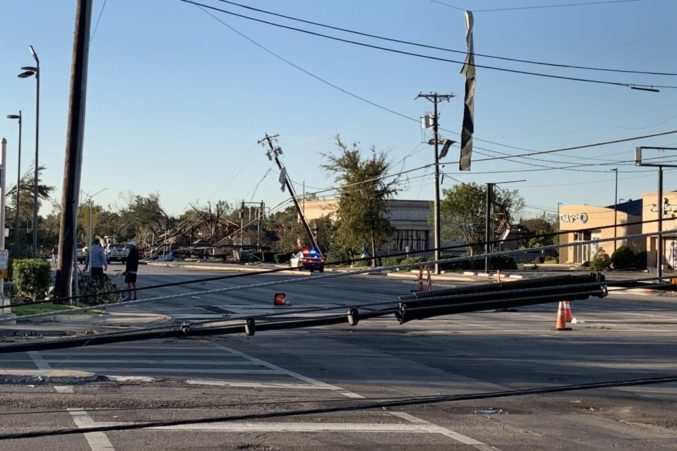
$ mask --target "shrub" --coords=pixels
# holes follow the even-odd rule
[[[343,248],[339,248],[335,249],[332,248],[331,252],[326,255],[326,263],[339,263],[343,265],[345,264],[349,264],[350,260],[350,252]]]
[[[52,281],[51,276],[51,267],[49,262],[43,259],[36,259],[15,259],[13,262],[13,275],[16,291],[19,296],[27,297],[35,301],[39,299],[44,299],[48,292]]]
[[[394,266],[400,264],[403,258],[401,257],[397,257],[387,256],[389,257],[384,257],[382,260],[383,266]]]
[[[399,263],[402,265],[412,265],[401,269],[408,270],[418,270],[419,265],[416,264],[425,264],[426,260],[423,256],[409,256],[402,259]]]
[[[611,257],[602,249],[598,250],[590,263],[591,269],[595,271],[601,271],[609,269],[611,266]]]
[[[98,282],[92,278],[89,273],[80,273],[78,276],[78,285],[80,298],[78,298],[79,303],[89,305],[95,305],[109,303],[117,303],[120,295],[120,293],[115,292],[120,289],[114,284],[108,276],[104,274],[104,283],[102,288],[99,288]]]
[[[280,264],[289,263],[291,256],[293,252],[291,251],[287,251],[285,252],[275,253],[273,257],[275,263]]]
[[[631,248],[627,246],[621,246],[614,251],[611,257],[611,261],[614,269],[632,269],[636,267],[636,260],[637,260],[635,252]]]
[[[495,257],[490,257],[489,262],[489,266],[493,269],[518,269],[515,261],[512,257],[508,256],[493,256]]]

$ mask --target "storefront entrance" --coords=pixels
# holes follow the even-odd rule
[[[600,247],[598,242],[594,241],[601,239],[601,233],[601,230],[591,231],[574,232],[574,242],[585,242],[584,244],[574,245],[574,263],[579,264],[591,261],[594,256]]]

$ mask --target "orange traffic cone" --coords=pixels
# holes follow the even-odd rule
[[[570,301],[563,301],[564,306],[565,320],[567,322],[572,322],[573,318],[572,310],[571,309],[570,305]]]
[[[560,301],[558,308],[555,330],[558,331],[570,330],[572,329],[566,327],[566,321],[565,316],[564,305],[563,301]]]
[[[274,296],[274,306],[277,306],[286,305],[286,297],[285,293],[275,293]]]

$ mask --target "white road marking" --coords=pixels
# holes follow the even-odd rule
[[[397,412],[391,411],[391,415],[392,415],[410,422],[414,424],[429,425],[437,428],[437,433],[444,435],[464,444],[472,446],[477,449],[488,451],[496,451],[497,448],[451,430],[434,424],[405,412]]]
[[[305,384],[283,383],[271,383],[249,382],[227,381],[220,380],[196,379],[185,380],[185,382],[190,385],[226,386],[231,387],[250,388],[288,389],[311,390],[334,390],[334,387],[327,387]]]
[[[483,451],[497,451],[497,448],[490,446],[472,438],[426,421],[409,414],[401,412],[391,412],[392,414],[412,423],[414,428],[422,428],[422,430],[417,429],[407,432],[419,432],[438,433],[453,439],[458,442],[472,446]],[[327,387],[333,390],[341,391],[341,394],[349,398],[360,399],[366,398],[359,394],[347,391],[340,387],[324,383],[312,378],[284,369],[273,364],[250,356],[217,343],[213,342],[213,344],[220,348],[241,356],[266,367],[272,368],[296,378],[303,380],[317,387]],[[352,425],[340,423],[336,425],[337,429],[317,429],[320,431],[325,431],[332,430],[366,432],[370,431],[377,432],[382,432],[370,429],[375,425],[365,424]],[[316,430],[301,429],[304,427],[299,425],[299,429],[276,429],[272,432],[303,432]],[[284,426],[279,423],[270,423],[279,427],[287,426],[292,428],[299,424],[303,426],[303,423],[284,423]],[[347,427],[361,427],[357,429],[340,429],[344,424]],[[320,427],[327,426],[327,424],[322,424],[312,423],[313,426]],[[265,432],[269,430],[251,429],[257,432]],[[376,425],[384,428],[388,428],[392,425]],[[253,423],[256,425],[267,424],[265,423]],[[383,432],[392,432],[391,428]],[[208,426],[221,425],[219,423]],[[234,429],[222,429],[234,431]],[[235,423],[227,423],[231,425]]]
[[[349,391],[345,391],[341,393],[343,396],[354,399],[364,399],[365,397],[361,395]]]
[[[229,422],[201,423],[167,426],[151,427],[146,429],[174,431],[173,430],[191,431],[240,433],[257,432],[263,433],[270,432],[287,432],[291,433],[306,432],[347,432],[400,433],[440,434],[456,439],[460,436],[466,439],[464,443],[472,445],[483,445],[482,443],[458,434],[450,436],[449,433],[456,434],[447,429],[422,420],[410,424],[396,423],[329,423],[307,422]],[[77,426],[81,428],[90,427],[98,427],[140,424],[131,422],[94,422],[83,409],[69,409]],[[107,449],[113,448],[95,448],[88,438],[92,450]],[[487,447],[482,449],[496,451],[496,448]],[[99,434],[106,436],[101,433],[89,433],[85,436]]]
[[[39,352],[35,351],[29,351],[28,354],[31,359],[39,370],[45,371],[49,371],[52,369],[47,361],[41,356]]]
[[[85,433],[84,436],[88,443],[92,451],[114,451],[115,449],[104,432],[92,432],[90,433]],[[68,410],[72,417],[75,424],[78,428],[87,428],[96,426],[100,426],[100,424],[94,422],[92,418],[88,415],[86,411],[82,409],[69,408]]]
[[[127,368],[119,367],[115,368],[111,367],[86,367],[86,371],[100,373],[109,373],[114,371],[118,375],[121,373],[158,373],[181,374],[193,374],[197,373],[204,374],[234,374],[241,375],[245,374],[258,375],[264,374],[268,375],[273,374],[280,374],[278,370],[262,369],[215,369],[193,368],[184,369],[174,368],[142,367],[131,367]]]
[[[325,383],[309,377],[290,371],[266,361],[252,357],[246,354],[227,347],[216,342],[212,341],[211,343],[217,347],[239,356],[259,365],[264,366],[278,373],[284,374],[316,386],[339,391],[342,388],[329,384]]]

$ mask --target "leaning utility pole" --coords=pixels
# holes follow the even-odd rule
[[[55,285],[55,294],[57,298],[66,298],[70,293],[74,262],[74,252],[77,227],[77,213],[79,198],[80,177],[82,157],[82,148],[84,133],[88,55],[92,6],[92,0],[78,0],[77,4],[70,86],[69,112],[61,211],[57,269]]]
[[[293,201],[311,244],[321,257],[323,255],[314,235],[312,232],[299,203],[295,191],[287,174],[286,168],[280,163],[278,156],[283,153],[279,146],[274,146],[272,141],[280,135],[270,135],[266,134],[264,138],[258,141],[259,144],[267,144],[269,148],[267,155],[270,160],[274,159],[280,171],[279,181],[283,184],[281,189],[284,190],[285,185]]]
[[[440,101],[448,101],[455,96],[452,94],[442,94],[434,93],[424,94],[420,93],[416,98],[425,98],[433,103],[434,107],[433,115],[432,119],[434,152],[435,176],[434,182],[435,186],[434,211],[434,258],[435,262],[434,269],[434,274],[440,274],[440,266],[439,266],[441,242],[440,217],[440,195],[439,184],[440,186],[439,161],[440,157],[439,150],[438,118],[439,119],[437,106]]]

